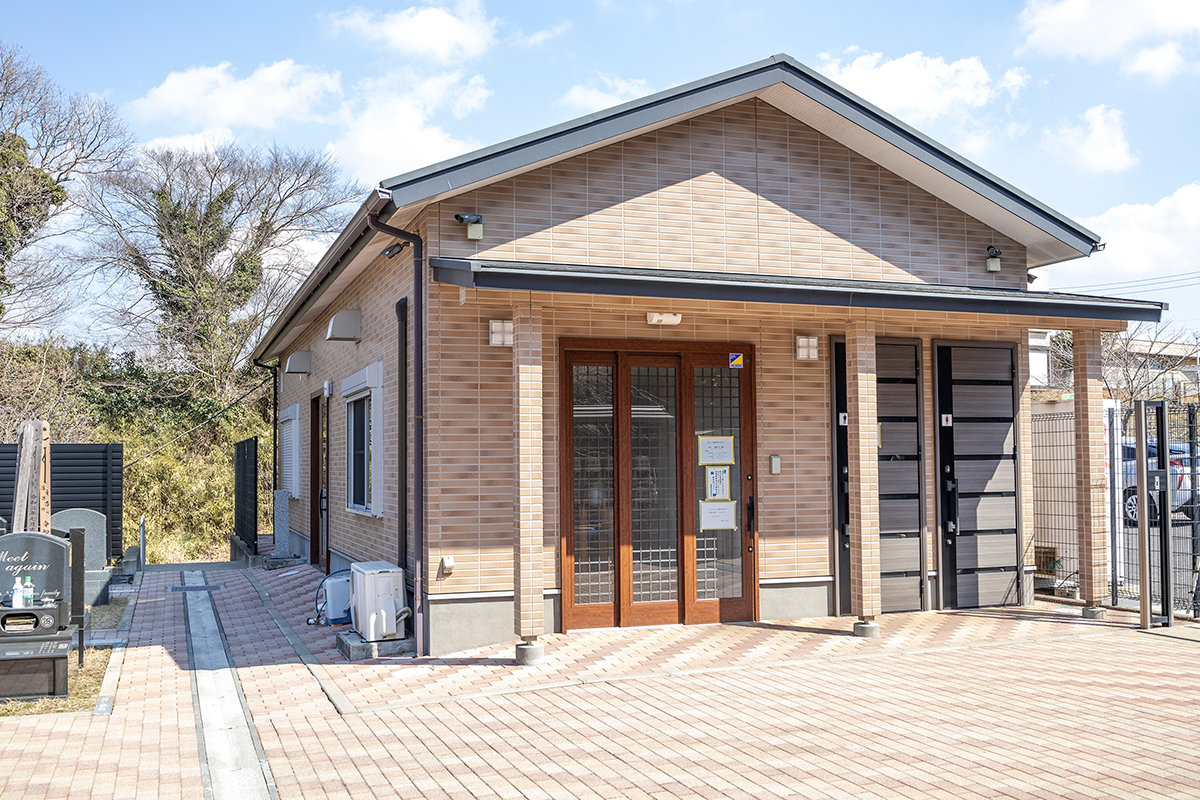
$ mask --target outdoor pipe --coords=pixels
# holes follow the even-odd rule
[[[415,651],[417,655],[427,655],[425,593],[426,564],[424,543],[423,440],[424,429],[423,408],[424,391],[423,380],[423,268],[424,264],[423,239],[418,235],[380,222],[377,215],[371,214],[366,217],[369,229],[412,243],[413,249],[413,302],[414,306],[413,367],[414,373],[413,430],[413,543],[417,562],[414,569],[413,620]],[[401,508],[400,515],[404,516],[405,510]]]
[[[398,330],[398,389],[400,397],[400,421],[398,425],[398,464],[405,464],[407,460],[408,444],[408,428],[407,424],[409,399],[407,385],[408,365],[408,338],[407,334],[408,312],[408,297],[399,300],[395,305]],[[408,530],[407,521],[408,498],[407,478],[400,469],[398,515],[398,553],[397,564],[405,574],[408,568],[407,548],[408,544]],[[405,604],[410,607],[413,603],[411,599]]]

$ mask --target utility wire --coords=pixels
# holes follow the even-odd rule
[[[143,456],[125,465],[122,471],[128,470],[132,466],[164,449],[193,431],[207,424],[233,407],[274,377],[273,375],[268,377],[239,397],[192,428],[180,434],[173,439]]]
[[[1137,284],[1135,285],[1150,286],[1156,284],[1163,284],[1164,289],[1166,284],[1171,284],[1181,281],[1187,281],[1200,280],[1200,271],[1164,276],[1157,278],[1149,278],[1085,285],[1076,285],[1066,286],[1060,288],[1073,290],[1086,289],[1098,289]]]

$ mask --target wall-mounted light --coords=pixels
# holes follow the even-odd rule
[[[513,322],[510,320],[489,320],[489,345],[495,347],[513,347]]]
[[[816,336],[802,335],[796,336],[796,359],[799,361],[813,361],[818,360],[819,356],[818,345],[818,340]]]
[[[382,255],[390,259],[397,255],[406,248],[409,244],[408,242],[398,242],[400,243],[395,243],[386,248],[382,251]]]
[[[993,245],[989,245],[987,249],[986,271],[991,272],[999,272],[1001,269],[1001,263],[1000,259],[1001,251]]]
[[[467,227],[467,236],[468,240],[481,240],[483,236],[482,216],[477,213],[459,213],[454,215],[455,221]]]
[[[443,556],[440,560],[437,575],[437,580],[442,580],[452,575],[455,568],[455,564],[453,556]]]
[[[648,312],[646,315],[647,324],[656,325],[677,325],[681,323],[682,315],[678,313],[666,313]]]

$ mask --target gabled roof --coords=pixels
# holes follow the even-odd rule
[[[1024,245],[1028,268],[1088,255],[1100,244],[1095,234],[786,55],[778,55],[759,62],[678,87],[382,181],[320,261],[254,351],[254,359],[275,358],[391,241],[377,236],[366,224],[367,215],[377,214],[393,226],[406,227],[427,205],[709,112],[757,97]]]
[[[784,54],[643,98],[382,181],[378,191],[394,203],[402,220],[431,203],[755,97],[759,98],[987,224],[1026,247],[1030,268],[1090,254],[1099,242],[1097,235]]]

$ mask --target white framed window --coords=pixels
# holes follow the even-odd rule
[[[382,390],[383,362],[377,362],[342,380],[341,393],[346,405],[346,508],[382,517],[382,469],[383,403]]]
[[[286,489],[292,498],[299,498],[300,479],[299,474],[299,452],[300,404],[293,404],[280,413],[279,429],[280,445],[280,466],[281,488]]]

